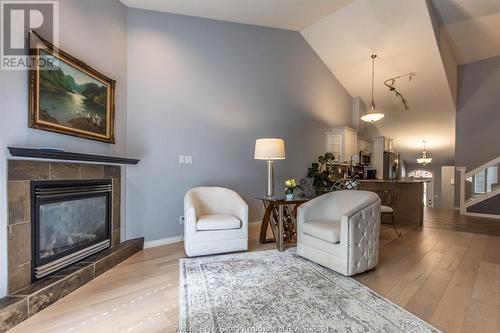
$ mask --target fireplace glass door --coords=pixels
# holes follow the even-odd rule
[[[34,198],[34,220],[33,247],[34,266],[33,274],[35,279],[49,274],[83,258],[110,246],[111,198],[112,188],[109,180],[102,181],[42,182],[33,182],[32,187]]]
[[[95,197],[75,199],[66,201],[43,204],[40,205],[40,244],[39,255],[42,260],[79,247],[84,244],[93,243],[97,241],[106,239],[107,203],[107,197],[104,195]]]

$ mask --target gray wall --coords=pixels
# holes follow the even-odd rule
[[[456,166],[464,166],[471,170],[495,158],[500,155],[500,56],[469,64],[459,66],[459,99],[456,123],[456,150],[455,154]],[[493,214],[500,214],[500,196],[496,196],[481,205],[468,210],[480,213]],[[459,186],[455,186],[455,204],[459,207]],[[460,179],[457,173],[456,180]]]
[[[261,137],[281,137],[286,140],[287,160],[277,162],[277,193],[283,193],[283,179],[291,177],[299,178],[305,175],[308,166],[324,149],[324,131],[329,127],[351,124],[351,97],[297,32],[266,28],[162,13],[128,9],[128,154],[142,158],[140,166],[128,168],[127,191],[127,238],[145,235],[147,242],[181,235],[184,227],[177,222],[183,213],[183,196],[189,188],[202,185],[229,187],[239,192],[249,204],[251,221],[261,218],[261,204],[253,198],[264,193],[265,187],[265,162],[253,160],[254,140]],[[193,156],[193,165],[178,165],[178,158],[180,154]]]
[[[11,157],[5,147],[9,146],[44,147],[60,147],[67,150],[103,154],[115,154],[120,155],[126,153],[126,29],[126,7],[116,0],[65,0],[59,2],[60,18],[60,47],[113,79],[117,80],[116,101],[116,133],[117,145],[112,145],[28,128],[28,76],[26,71],[0,71],[0,111],[2,118],[0,122],[0,221],[0,298],[6,294],[7,268],[7,235],[6,160]],[[122,207],[125,200],[124,193],[122,193]],[[122,213],[122,223],[125,223],[125,215]]]

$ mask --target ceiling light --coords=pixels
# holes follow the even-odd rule
[[[432,162],[432,158],[427,157],[426,146],[426,142],[424,139],[423,142],[424,148],[422,153],[422,157],[417,159],[417,163],[418,163],[424,166]]]
[[[377,112],[374,100],[374,61],[377,56],[378,55],[373,54],[372,56],[371,54],[372,64],[372,73],[371,100],[370,107],[367,113],[363,115],[360,119],[364,121],[373,123],[383,118],[384,114]]]

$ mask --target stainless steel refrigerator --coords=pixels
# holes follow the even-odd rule
[[[398,153],[390,152],[384,152],[384,160],[383,175],[383,179],[390,180],[396,180],[400,178],[400,158]]]

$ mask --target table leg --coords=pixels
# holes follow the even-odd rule
[[[262,221],[259,240],[261,244],[263,244],[275,242],[275,239],[271,238],[271,239],[267,238],[267,230],[270,225],[272,230],[272,226],[271,219],[272,212],[274,205],[272,204],[268,204],[264,203],[265,211],[265,213]],[[273,234],[276,238],[275,233],[273,229]]]
[[[283,205],[279,205],[278,208],[278,240],[277,238],[278,251],[283,252],[284,250],[284,224],[283,209]]]

